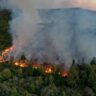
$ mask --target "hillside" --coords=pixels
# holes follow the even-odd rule
[[[70,75],[67,77],[63,77],[58,74],[58,72],[54,72],[49,74],[45,74],[42,69],[35,69],[31,67],[33,66],[29,66],[25,68],[21,68],[14,65],[13,64],[11,60],[8,62],[4,63],[0,63],[0,96],[96,96],[96,58],[94,58],[91,62],[91,64],[74,65],[74,63],[72,66],[69,72],[70,72]],[[93,14],[96,14],[96,12],[88,11],[89,10],[75,9],[64,9],[66,10],[60,10],[61,17],[59,18],[63,18],[64,17],[69,19],[68,27],[71,21],[72,22],[74,23],[69,26],[76,32],[75,30],[78,22],[73,20],[74,19],[81,17],[82,14],[84,18],[83,20],[81,24],[83,28],[83,22],[87,22],[87,21],[94,26],[87,30],[87,28],[86,30],[91,32],[93,30],[94,34],[95,32],[94,30],[95,26],[95,17],[96,15],[93,16]],[[9,33],[8,32],[9,27],[10,13],[8,10],[1,10],[0,13],[0,50],[2,50],[10,46],[12,42],[12,39]],[[49,13],[46,14],[53,14],[51,22],[52,21],[57,22],[59,21],[53,18],[53,17],[57,16],[58,19],[58,15],[56,15],[58,8],[57,10],[53,12],[52,10],[50,11],[45,11]],[[43,20],[45,16],[45,23],[46,21],[47,23],[46,19],[51,18],[51,16],[49,15],[48,17],[43,15],[44,17],[42,18]],[[67,14],[66,17],[63,13],[65,12]],[[90,22],[88,21],[92,21],[93,22]],[[72,18],[70,17],[71,15],[72,17]],[[79,24],[78,27],[79,29]],[[94,20],[93,18],[94,16]],[[50,23],[49,21],[48,23]],[[85,29],[82,31],[84,31]],[[87,27],[84,27],[85,28]]]
[[[60,53],[58,54],[66,54],[64,55],[67,59],[66,55],[67,53],[72,56],[68,58],[83,58],[81,57],[89,58],[87,59],[94,57],[92,56],[96,56],[96,43],[95,45],[96,39],[96,11],[89,10],[78,8],[66,8],[64,9],[56,9],[44,10],[40,10],[39,12],[41,17],[44,24],[48,24],[50,25],[46,25],[46,29],[48,29],[48,31],[47,32],[51,34],[50,35],[51,39],[52,37],[53,43],[56,48]],[[45,29],[43,33],[45,33],[46,32]]]

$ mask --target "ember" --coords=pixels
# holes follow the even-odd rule
[[[40,68],[40,64],[34,61],[33,63],[32,61],[32,68],[36,69]]]
[[[48,64],[44,64],[46,65],[43,65],[43,68],[44,72],[48,74],[53,72],[54,70],[52,66],[53,65]]]
[[[0,61],[1,63],[5,61],[3,59],[1,55],[0,57]]]
[[[51,67],[47,67],[45,70],[45,73],[52,73],[53,71]]]
[[[19,61],[21,60],[17,61],[13,64],[15,65],[23,68],[25,67],[28,67],[28,65],[26,61],[21,61],[23,60]]]
[[[19,66],[19,63],[17,62],[13,63],[17,66]]]
[[[63,71],[58,73],[63,77],[68,77],[69,76],[69,72],[67,71]]]

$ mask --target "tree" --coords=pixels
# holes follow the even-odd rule
[[[24,95],[22,96],[29,96],[29,94],[27,90],[25,92],[24,90]]]
[[[58,92],[58,88],[53,84],[50,85],[45,87],[44,87],[41,92],[41,96],[59,96]]]
[[[10,96],[20,96],[20,95],[15,87],[12,87]]]
[[[92,62],[91,60],[90,64],[96,64],[96,57],[93,57]]]
[[[10,92],[11,88],[6,84],[6,82],[2,83],[0,83],[0,96],[10,96]]]
[[[7,68],[5,69],[1,72],[2,79],[5,79],[3,80],[8,79],[12,76],[10,69]]]
[[[95,92],[96,94],[96,72],[94,70],[90,70],[90,72],[88,80],[88,84],[91,88],[92,86],[92,88]]]
[[[74,88],[78,87],[79,80],[80,82],[79,75],[78,68],[74,66],[72,66],[72,68],[70,70],[70,75],[66,78],[65,79],[66,84],[65,82],[66,86],[68,86],[72,88]]]

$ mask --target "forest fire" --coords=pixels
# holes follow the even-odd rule
[[[2,52],[2,55],[6,55],[7,54],[12,50],[13,50],[13,47],[10,47],[6,49]]]
[[[13,47],[10,47],[6,49],[2,52],[1,51],[0,58],[0,62],[6,62],[7,56],[10,52],[12,49],[13,51]]]
[[[56,69],[56,66],[54,71],[54,67],[50,64],[48,63],[40,64],[37,62],[35,60],[29,63],[25,58],[25,60],[19,59],[21,60],[18,60],[14,62],[13,62],[15,66],[22,67],[20,68],[25,68],[29,66],[31,63],[32,68],[36,69],[41,68],[42,68],[43,71],[47,74],[53,73],[57,68],[58,70],[58,66]],[[0,62],[4,63],[4,62],[8,61],[6,59],[8,55],[13,49],[13,47],[11,47],[6,49],[1,53],[0,58]],[[68,77],[69,76],[69,72],[67,71],[61,71],[61,73],[59,69],[59,75],[61,75],[63,77]],[[60,66],[59,65],[59,67],[60,67]]]

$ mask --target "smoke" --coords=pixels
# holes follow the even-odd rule
[[[15,57],[13,58],[15,59],[19,59],[22,54],[24,54],[28,60],[34,59],[38,59],[38,61],[42,63],[43,62],[60,63],[65,64],[65,67],[68,68],[71,66],[72,62],[73,59],[80,60],[85,57],[86,61],[88,61],[94,56],[96,56],[95,48],[96,50],[95,41],[96,41],[95,36],[95,32],[90,32],[95,30],[96,28],[95,27],[96,25],[94,20],[95,16],[92,12],[92,16],[89,11],[71,9],[72,8],[66,9],[65,10],[64,7],[79,7],[94,10],[96,9],[95,4],[96,6],[96,1],[94,0],[88,1],[90,0],[45,0],[22,0],[24,1],[16,0],[1,0],[0,3],[1,8],[6,8],[12,10],[12,19],[10,22],[10,32],[12,36],[13,40],[13,45],[14,49],[11,53],[10,55]],[[64,8],[63,9],[60,9],[60,8]]]

